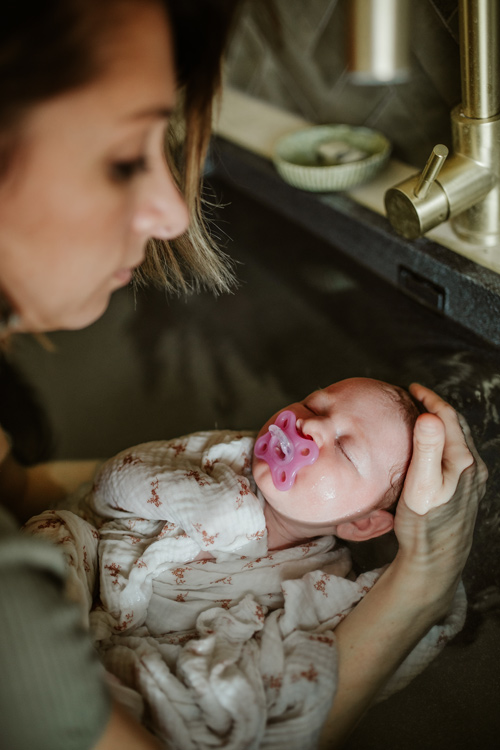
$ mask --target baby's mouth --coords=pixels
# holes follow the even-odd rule
[[[268,463],[275,488],[284,491],[290,489],[294,483],[298,471],[304,466],[314,463],[319,456],[319,448],[311,438],[302,434],[298,427],[298,421],[293,411],[285,410],[278,415],[274,424],[270,425],[266,433],[256,440],[254,451],[255,455]]]

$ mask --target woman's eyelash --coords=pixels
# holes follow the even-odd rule
[[[114,162],[110,168],[110,173],[113,180],[117,182],[125,182],[130,180],[138,174],[145,172],[148,168],[146,158],[141,156],[135,159]]]

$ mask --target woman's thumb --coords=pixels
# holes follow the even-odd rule
[[[422,515],[428,511],[435,503],[436,495],[441,489],[443,485],[443,469],[442,465],[445,440],[445,430],[444,425],[440,418],[435,415],[427,413],[419,416],[415,425],[413,441],[413,455],[404,486],[404,499],[407,506],[413,511]]]

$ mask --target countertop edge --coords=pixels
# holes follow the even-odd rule
[[[300,225],[355,261],[426,305],[443,314],[495,346],[500,346],[500,275],[449,249],[425,237],[412,241],[406,240],[395,233],[386,218],[361,205],[343,193],[318,194],[293,188],[281,179],[270,161],[217,135],[213,140],[207,167],[207,175],[212,174],[223,181],[227,181],[242,191]]]

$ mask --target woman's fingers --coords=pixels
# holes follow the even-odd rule
[[[449,404],[436,393],[430,389],[418,383],[412,383],[409,388],[410,391],[415,398],[423,403],[428,410],[434,413],[438,413],[440,409],[444,409],[451,408]]]
[[[456,479],[466,468],[474,463],[474,455],[469,450],[463,430],[456,411],[436,393],[419,384],[411,384],[410,391],[414,397],[421,401],[425,407],[430,413],[435,414],[441,419],[445,427],[446,437],[445,447],[443,455],[443,469],[447,481],[450,470],[453,476],[458,475]]]
[[[445,613],[449,607],[472,544],[473,532],[479,502],[484,493],[487,474],[486,467],[477,453],[467,424],[443,399],[425,387],[415,384],[411,388],[412,394],[425,405],[429,412],[418,417],[414,431],[414,451],[403,489],[402,497],[397,509],[394,526],[399,546],[398,557],[400,566],[408,565],[414,577],[421,582],[422,596],[439,605]]]
[[[445,425],[446,431],[446,442],[443,457],[443,470],[444,484],[454,488],[457,474],[459,478],[465,471],[475,487],[479,501],[484,496],[486,481],[488,477],[487,467],[477,452],[469,427],[465,419],[435,393],[429,389],[419,384],[412,384],[409,389],[415,397],[423,403],[425,407],[440,417]]]
[[[403,492],[405,503],[412,510],[420,515],[449,501],[456,491],[461,478],[465,471],[476,487],[477,494],[483,496],[487,471],[475,448],[468,426],[461,416],[446,402],[434,392],[418,384],[411,384],[410,389],[412,395],[423,403],[429,413],[421,415],[417,420],[414,432],[414,450]]]
[[[464,417],[459,413],[457,411],[457,417],[461,427],[468,448],[473,456],[474,457],[477,469],[477,475],[479,482],[485,483],[488,477],[488,470],[484,462],[479,455],[475,446],[471,433],[470,428]]]
[[[409,508],[420,515],[424,514],[434,505],[437,495],[441,492],[443,485],[443,472],[442,467],[446,436],[444,424],[439,417],[431,414],[423,414],[417,420],[414,431],[412,460],[405,481],[403,491],[404,501]]]

